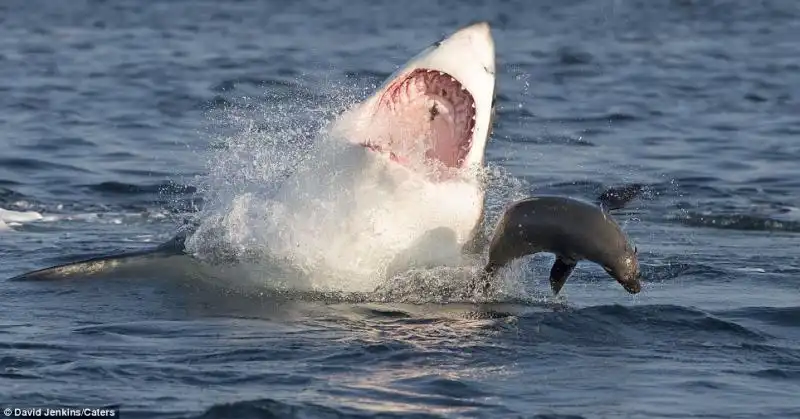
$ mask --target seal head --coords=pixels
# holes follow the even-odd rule
[[[640,293],[641,287],[639,265],[637,255],[637,249],[634,247],[632,251],[629,246],[624,253],[613,255],[601,265],[606,272],[614,278],[622,285],[625,290],[632,294]],[[598,261],[592,261],[598,263]]]

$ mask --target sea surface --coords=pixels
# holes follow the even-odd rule
[[[0,407],[118,407],[125,418],[462,417],[503,418],[800,418],[800,3],[795,0],[504,0],[370,1],[7,0],[0,2],[0,342]],[[382,295],[342,292],[292,294],[240,287],[235,276],[212,286],[164,268],[133,277],[42,282],[9,282],[4,278],[89,255],[149,248],[170,238],[184,221],[201,215],[208,204],[243,192],[237,188],[261,174],[281,172],[250,153],[231,154],[230,139],[267,138],[299,145],[345,107],[365,95],[411,56],[463,25],[480,19],[491,22],[498,56],[498,116],[486,155],[492,171],[522,194],[553,193],[590,199],[611,186],[642,182],[647,192],[617,217],[638,248],[645,287],[633,297],[591,263],[580,264],[557,301],[547,289],[548,254],[527,259],[515,267],[517,286],[491,302],[457,301],[434,269],[426,286]]]

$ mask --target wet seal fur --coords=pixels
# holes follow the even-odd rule
[[[620,209],[641,192],[642,185],[634,184],[606,191],[594,204],[569,197],[555,196],[534,196],[517,201],[509,205],[496,225],[489,244],[488,261],[481,274],[473,284],[474,288],[482,287],[485,294],[491,286],[492,279],[503,266],[518,258],[542,252],[555,254],[556,259],[551,269],[549,281],[554,295],[558,294],[579,262],[585,259],[598,264],[627,291],[633,295],[641,291],[641,285],[637,251],[610,212]]]

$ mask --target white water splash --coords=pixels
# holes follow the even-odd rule
[[[44,218],[40,213],[33,211],[17,211],[7,210],[0,207],[0,221],[12,223],[21,223],[40,220]]]
[[[238,129],[220,140],[210,159],[210,172],[200,183],[207,200],[199,230],[187,242],[187,250],[202,260],[235,259],[258,265],[279,263],[301,274],[302,280],[289,277],[276,278],[274,270],[252,269],[250,281],[274,286],[281,285],[318,291],[370,292],[386,282],[399,280],[396,276],[436,267],[437,272],[449,268],[462,272],[479,266],[475,258],[466,258],[459,252],[484,203],[473,183],[456,180],[439,183],[428,182],[422,174],[414,173],[367,149],[327,135],[324,124],[343,102],[353,103],[349,94],[344,99],[326,108],[318,103],[266,104],[259,114],[233,113],[228,120]],[[506,187],[494,188],[487,198],[491,205],[502,206],[498,199],[512,182],[500,169],[489,172],[488,180]],[[322,109],[310,118],[308,109]],[[487,213],[490,229],[495,219]]]
[[[16,227],[20,226],[24,223],[39,221],[44,218],[40,213],[33,211],[16,211],[0,208],[0,231],[13,231],[12,227]]]

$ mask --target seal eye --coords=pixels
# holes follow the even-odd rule
[[[634,255],[638,255],[638,248],[636,245],[634,248]]]
[[[609,267],[607,266],[603,266],[603,268],[607,273],[612,274],[613,270]]]

